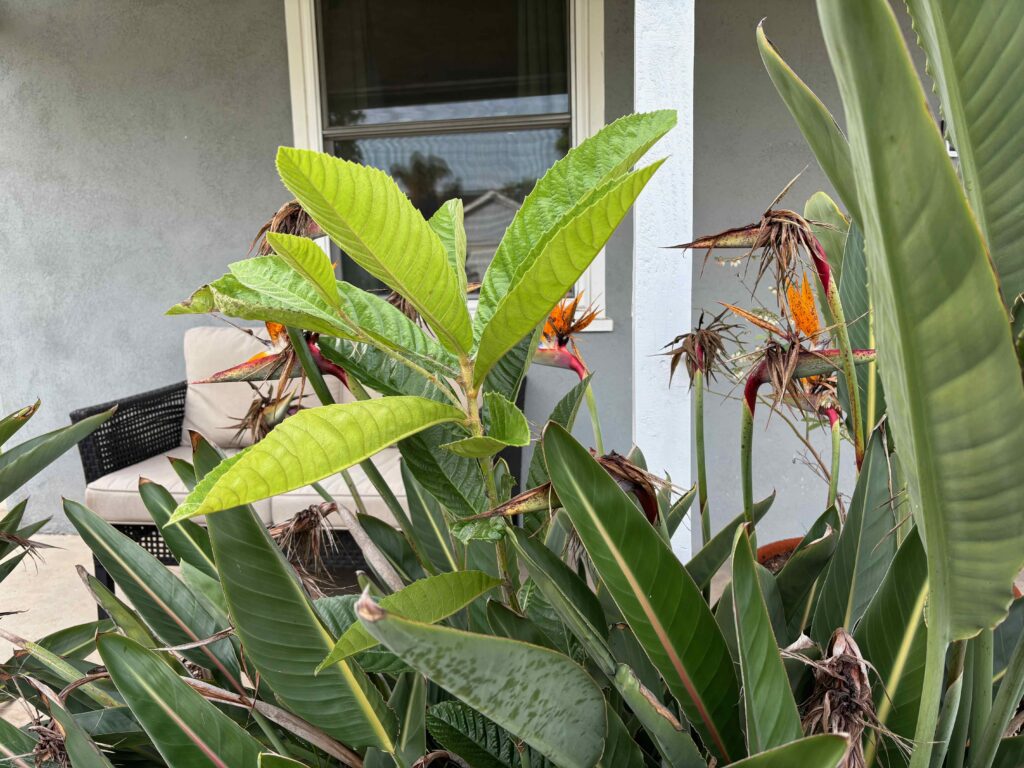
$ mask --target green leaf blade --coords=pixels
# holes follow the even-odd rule
[[[548,425],[541,441],[554,487],[605,585],[650,658],[703,738],[723,759],[731,760],[745,753],[738,706],[739,690],[728,648],[699,589],[663,539],[607,473],[569,433],[557,425]]]
[[[463,420],[462,411],[449,405],[413,396],[375,399],[303,410],[283,422],[261,441],[226,460],[204,478],[179,506],[170,522],[235,507],[308,485],[368,458],[391,444],[433,425]]]
[[[784,745],[801,737],[802,731],[800,719],[776,640],[755,567],[756,562],[749,538],[744,528],[739,528],[736,533],[733,554],[733,606],[744,695],[748,749],[752,754]]]
[[[844,103],[865,240],[879,354],[878,365],[885,390],[894,437],[908,482],[912,511],[924,535],[930,570],[929,629],[935,642],[966,638],[1001,621],[1011,600],[1011,582],[1024,563],[1024,518],[1018,512],[1024,450],[1024,394],[1006,313],[986,249],[928,105],[894,14],[882,0],[847,3],[836,0],[818,0],[822,28]]]
[[[316,152],[283,147],[278,150],[277,166],[283,182],[322,229],[363,268],[409,300],[449,350],[456,354],[467,354],[472,343],[472,330],[464,292],[441,241],[393,180],[382,171]]]
[[[568,768],[592,768],[603,752],[606,725],[603,695],[585,671],[568,658],[556,652],[511,640],[409,621],[387,613],[365,595],[357,605],[357,614],[370,633],[414,668],[502,727],[518,736],[558,765]]]

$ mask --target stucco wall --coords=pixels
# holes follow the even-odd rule
[[[5,5],[0,17],[0,282],[0,321],[6,365],[0,377],[0,405],[7,411],[40,397],[44,407],[18,439],[64,425],[70,410],[183,379],[181,335],[192,319],[164,317],[162,311],[243,255],[256,228],[286,197],[273,168],[275,147],[292,141],[282,0],[175,1],[137,3],[97,0],[69,4],[50,1]],[[615,331],[585,335],[581,345],[592,368],[608,446],[626,452],[631,444],[630,310],[632,225],[628,218],[608,245],[607,300]],[[606,1],[606,111],[610,120],[632,110],[632,1]],[[52,530],[70,530],[60,511],[60,497],[82,498],[83,482],[77,453],[71,452],[31,484],[30,519],[53,516]],[[537,367],[530,374],[527,411],[538,425],[574,381],[571,372]],[[589,441],[589,421],[580,417],[580,436]]]
[[[161,1],[85,0],[73,3],[37,0],[31,3],[5,3],[0,11],[0,288],[1,350],[0,397],[6,411],[41,398],[44,407],[18,438],[66,424],[69,410],[183,379],[181,337],[190,320],[164,317],[163,310],[243,255],[257,226],[287,197],[272,166],[276,147],[292,139],[282,0]],[[55,516],[54,529],[68,529],[60,513],[60,495],[81,499],[84,486],[76,452],[66,456],[30,486],[29,518]]]
[[[781,205],[802,212],[807,198],[819,189],[835,196],[764,70],[755,42],[756,24],[764,17],[766,33],[794,69],[822,99],[843,125],[842,107],[821,34],[814,3],[809,0],[733,0],[696,3],[694,234],[706,234],[755,221],[789,180],[804,171]],[[804,463],[807,453],[782,421],[761,408],[754,431],[754,498],[762,498],[777,489],[777,499],[761,528],[763,541],[803,534],[824,507],[827,487]],[[737,391],[722,383],[718,388],[726,396],[707,399],[706,431],[713,524],[717,528],[742,510],[738,469],[740,416]],[[694,259],[693,319],[695,323],[702,307],[717,313],[719,300],[749,306],[750,290],[741,283],[742,269],[722,267],[699,256]],[[852,447],[844,443],[845,456],[839,490],[848,495],[853,491]],[[827,462],[829,454],[827,434],[818,430],[813,442]],[[908,39],[914,41],[902,3],[893,3]],[[774,306],[774,298],[763,290],[759,298],[767,306]],[[911,45],[919,70],[923,72],[923,56]],[[750,272],[745,284],[752,285],[755,271]]]

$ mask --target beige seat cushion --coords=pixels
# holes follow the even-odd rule
[[[188,382],[183,423],[182,445],[188,445],[188,430],[198,431],[217,446],[224,448],[241,448],[252,444],[251,433],[247,430],[239,435],[237,426],[231,426],[246,414],[256,394],[247,382],[232,382],[205,384],[192,383],[239,364],[262,352],[271,351],[260,341],[266,337],[264,329],[256,329],[259,339],[232,326],[224,325],[191,328],[184,334],[184,351],[186,374]],[[326,381],[336,401],[342,402],[343,386],[337,378],[328,375]],[[308,382],[303,393],[307,397],[301,402],[309,408],[319,404]],[[274,383],[269,382],[259,385],[265,393]]]
[[[274,523],[283,522],[309,506],[322,503],[323,499],[312,487],[308,486],[271,498],[271,516]],[[369,514],[394,526],[397,524],[384,501],[361,469],[357,466],[348,469]],[[404,508],[407,508],[404,486],[400,469],[400,454],[397,448],[388,448],[374,456],[372,460]],[[356,512],[351,495],[339,472],[320,482],[324,489],[340,504]],[[335,514],[328,517],[328,523],[334,528],[346,528],[339,515]]]
[[[116,524],[153,524],[152,520],[138,492],[139,478],[144,477],[165,487],[178,502],[182,501],[187,494],[187,489],[174,471],[167,457],[171,456],[191,461],[191,450],[185,446],[170,450],[166,455],[155,456],[131,466],[108,474],[86,485],[85,502],[86,506],[108,522]],[[270,500],[262,500],[253,505],[263,522],[270,522]],[[229,449],[226,453],[233,454],[238,451]]]
[[[93,481],[86,486],[85,505],[108,522],[116,524],[153,524],[138,492],[139,477],[144,477],[165,487],[178,502],[187,496],[187,490],[166,457],[171,456],[191,461],[191,449],[179,447]],[[265,524],[283,522],[309,506],[323,502],[320,496],[311,486],[257,502],[252,505]],[[393,526],[397,525],[385,503],[359,466],[349,469],[358,491],[369,513]],[[407,506],[400,469],[400,455],[397,448],[387,448],[372,459],[402,505]],[[334,474],[321,483],[340,505],[355,510],[351,495],[340,474]],[[331,527],[342,529],[348,528],[337,513],[327,519]],[[237,453],[237,449],[225,449],[228,456]]]

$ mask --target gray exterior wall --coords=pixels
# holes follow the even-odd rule
[[[181,340],[189,319],[163,317],[163,310],[243,256],[255,230],[287,197],[272,165],[277,146],[292,141],[282,0],[126,2],[119,0],[85,0],[73,3],[40,0],[30,3],[5,3],[0,18],[0,285],[0,321],[4,367],[0,377],[0,397],[6,412],[41,397],[42,410],[16,440],[66,424],[68,411],[184,379]],[[30,485],[29,518],[54,516],[53,530],[69,529],[60,512],[60,495],[82,499],[83,481],[77,455],[73,451]]]
[[[255,230],[287,196],[272,166],[275,149],[292,141],[283,0],[182,1],[145,3],[93,0],[69,4],[50,1],[5,6],[0,22],[0,205],[0,323],[6,367],[0,378],[0,405],[6,412],[41,397],[44,407],[17,440],[66,424],[68,411],[168,384],[184,377],[180,338],[192,319],[164,317],[163,311],[244,255]],[[582,344],[588,362],[598,373],[595,383],[608,446],[627,452],[631,441],[630,336],[631,224],[627,219],[608,246],[608,304],[615,331],[586,335]],[[607,116],[612,120],[632,109],[632,2],[607,0]],[[29,519],[53,516],[50,530],[71,530],[60,510],[60,496],[81,500],[84,485],[77,453],[72,451],[30,484]],[[527,410],[539,425],[575,379],[568,371],[535,367],[530,375]],[[589,440],[589,421],[581,414],[580,437]]]

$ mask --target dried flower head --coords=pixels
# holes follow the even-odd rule
[[[732,338],[732,331],[739,326],[724,322],[723,318],[725,311],[714,317],[705,327],[705,315],[702,311],[696,330],[680,335],[662,348],[670,348],[664,354],[670,356],[670,385],[680,361],[684,361],[691,384],[697,369],[709,380],[713,380],[714,376],[725,356],[725,343],[727,338]]]
[[[865,762],[861,737],[865,728],[873,728],[877,725],[867,664],[856,642],[845,629],[839,628],[833,633],[822,661],[812,663],[814,674],[814,689],[804,711],[803,727],[806,734],[842,734],[848,737],[847,750],[838,768],[864,768]]]
[[[250,247],[250,253],[255,249],[257,256],[269,255],[273,250],[265,238],[267,233],[280,233],[306,237],[319,237],[323,232],[295,199],[286,203],[266,222],[260,228]]]
[[[328,574],[323,556],[326,551],[335,547],[333,535],[326,521],[327,516],[337,510],[334,503],[313,504],[287,520],[269,527],[269,532],[299,576],[306,590],[311,596],[318,597],[324,595],[320,584]]]

